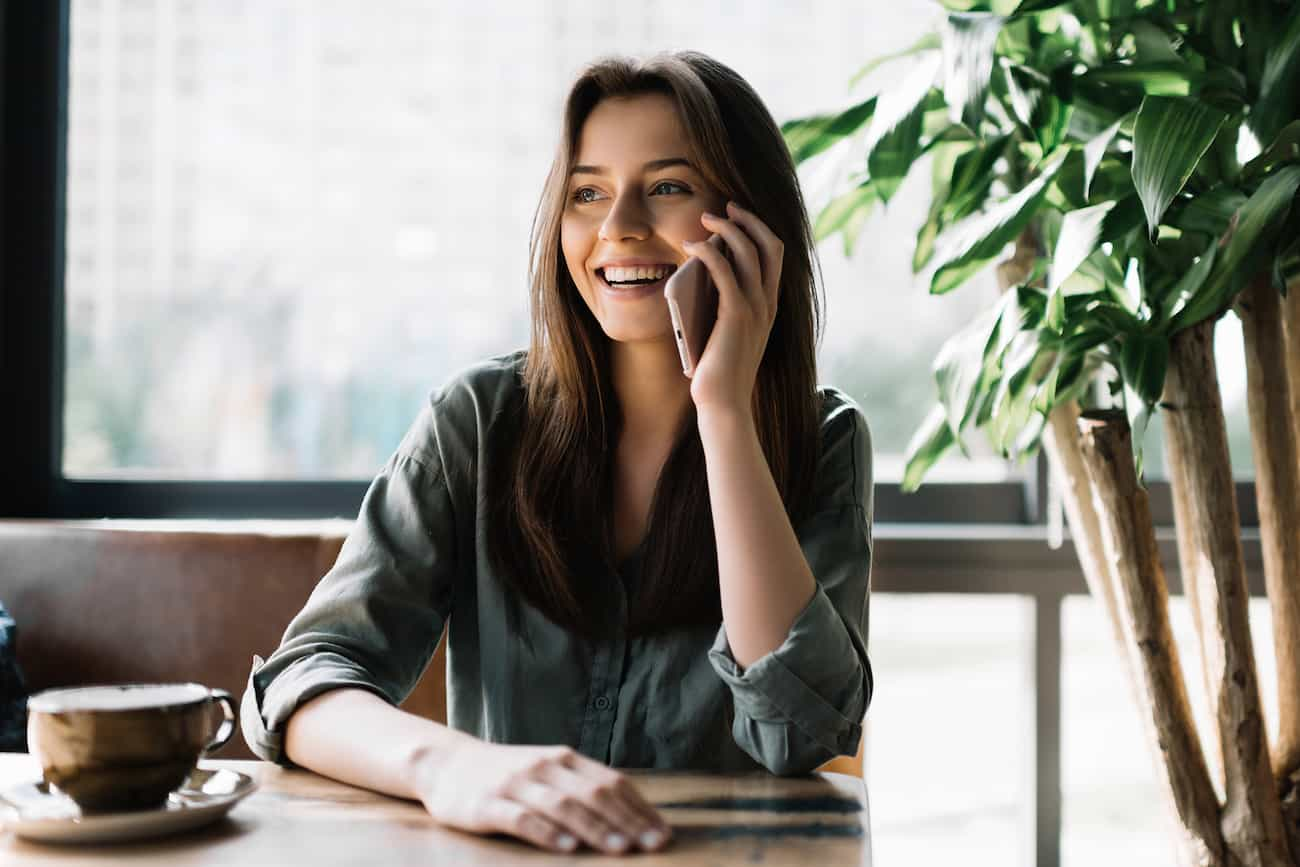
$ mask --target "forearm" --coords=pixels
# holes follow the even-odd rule
[[[342,782],[398,797],[417,800],[417,774],[421,768],[436,764],[437,755],[468,744],[481,743],[472,736],[393,707],[373,693],[359,689],[343,688],[329,691],[306,702],[288,719],[285,729],[285,752],[294,763]]]
[[[743,413],[699,413],[698,422],[705,455],[717,550],[723,617],[732,653],[738,664],[745,668],[782,644],[796,618],[813,597],[816,585],[773,478],[751,418]]]

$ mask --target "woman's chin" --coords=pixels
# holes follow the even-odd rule
[[[607,319],[601,322],[602,330],[612,342],[625,343],[664,342],[671,344],[672,340],[671,320],[665,315],[662,321],[649,321],[627,317],[622,317]]]

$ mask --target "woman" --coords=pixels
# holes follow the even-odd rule
[[[563,137],[537,212],[531,245],[532,333],[530,348],[474,366],[437,391],[369,490],[341,554],[267,661],[256,658],[241,713],[245,738],[260,756],[422,803],[443,824],[477,833],[507,833],[560,852],[584,843],[607,852],[660,849],[671,833],[664,819],[613,766],[808,772],[834,756],[855,754],[872,683],[865,647],[870,560],[871,478],[869,433],[860,410],[843,394],[815,386],[816,303],[811,232],[791,159],[776,125],[754,92],[734,71],[699,53],[603,59],[582,72],[567,97]],[[698,255],[720,291],[718,319],[691,380],[683,376],[662,291],[664,274]],[[397,710],[425,668],[445,625],[448,630],[449,727]],[[702,243],[715,233],[729,254]]]

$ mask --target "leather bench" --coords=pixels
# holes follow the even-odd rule
[[[55,687],[89,684],[192,681],[228,690],[238,702],[245,688],[254,652],[266,657],[278,646],[285,628],[337,557],[352,521],[138,521],[116,520],[82,521],[0,519],[0,597],[17,624],[19,662],[31,693]],[[446,723],[445,638],[403,709]],[[863,776],[863,747],[856,756],[835,758],[821,769]],[[254,758],[239,733],[214,756],[222,758]]]
[[[17,623],[18,659],[30,692],[81,684],[192,681],[230,691],[238,702],[245,688],[254,652],[266,657],[278,646],[285,627],[335,560],[351,523],[345,520],[252,522],[0,520],[0,597]],[[445,723],[445,653],[442,645],[403,709]],[[214,755],[223,758],[254,758],[239,735]]]

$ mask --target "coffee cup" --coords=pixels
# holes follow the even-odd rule
[[[130,684],[53,689],[38,693],[29,699],[28,741],[30,750],[40,763],[45,781],[70,797],[85,812],[142,810],[160,806],[194,769],[199,758],[222,747],[233,734],[238,714],[231,693],[194,683]],[[221,704],[224,717],[213,734],[212,704]]]

